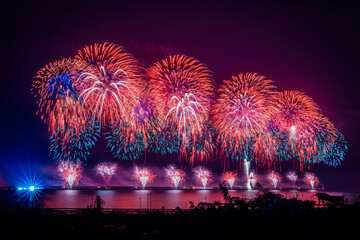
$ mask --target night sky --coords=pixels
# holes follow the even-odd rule
[[[86,1],[45,1],[41,3],[34,1],[9,1],[2,6],[1,37],[1,63],[0,186],[13,185],[14,173],[24,165],[47,166],[54,164],[54,160],[49,156],[49,144],[47,128],[36,114],[36,102],[30,91],[33,77],[40,68],[52,61],[74,56],[77,50],[94,43],[112,42],[123,46],[146,66],[171,54],[184,54],[194,57],[203,62],[213,71],[216,84],[239,73],[256,72],[275,81],[279,90],[299,90],[308,94],[343,134],[348,142],[349,149],[342,166],[335,168],[317,164],[312,170],[328,190],[360,192],[360,110],[359,77],[358,72],[360,51],[360,8],[352,1],[310,1],[306,3],[302,1],[271,1],[267,3],[252,1],[185,1],[172,2],[162,1],[129,1],[124,2]],[[92,151],[87,164],[92,167],[99,160],[112,160],[112,156],[101,140]],[[155,165],[167,159],[150,155],[147,160],[149,164]],[[211,163],[212,168],[220,167],[220,163]]]

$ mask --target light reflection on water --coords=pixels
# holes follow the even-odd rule
[[[97,194],[105,201],[104,207],[107,208],[127,208],[125,209],[136,208],[148,209],[150,208],[161,209],[162,207],[175,209],[177,207],[184,209],[188,208],[190,205],[190,201],[196,205],[200,202],[224,202],[223,196],[220,190],[205,189],[193,190],[185,190],[179,189],[175,190],[58,190],[52,189],[54,190],[43,190],[43,208],[85,208],[91,205]],[[317,197],[315,195],[317,191],[313,190],[304,191],[292,190],[287,191],[277,190],[271,190],[271,192],[282,195],[287,198],[296,198],[300,200],[306,200],[317,201]],[[255,198],[260,192],[256,190],[229,190],[229,194],[233,197],[249,199]],[[345,200],[351,205],[356,199],[356,195],[348,193],[337,193],[331,192],[330,195],[335,195],[340,196],[345,195]]]

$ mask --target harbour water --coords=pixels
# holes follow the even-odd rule
[[[137,209],[158,209],[162,208],[173,209],[177,207],[184,209],[189,208],[191,202],[196,205],[200,202],[224,202],[222,194],[219,189],[183,189],[179,190],[171,189],[152,189],[148,190],[130,189],[111,190],[107,189],[43,189],[39,191],[37,198],[41,200],[41,206],[44,208],[85,208],[91,205],[97,195],[104,201],[104,208]],[[296,198],[300,200],[308,200],[318,202],[316,195],[317,191],[313,190],[269,190],[272,192],[280,194],[286,198]],[[1,206],[11,208],[16,206],[24,196],[18,194],[18,190],[7,190],[5,191],[0,191]],[[260,192],[256,190],[229,190],[231,197],[238,197],[244,199],[251,199],[256,197]],[[346,203],[352,204],[357,200],[358,196],[352,193],[326,192],[330,195],[337,196],[344,196]]]

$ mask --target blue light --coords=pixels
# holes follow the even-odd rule
[[[35,189],[35,187],[34,186],[30,186],[29,190],[32,191],[36,190]]]

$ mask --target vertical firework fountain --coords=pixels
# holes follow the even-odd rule
[[[135,179],[139,182],[140,182],[143,188],[145,189],[146,185],[152,182],[156,176],[157,175],[152,174],[152,173],[149,169],[145,168],[138,168],[136,165],[135,170]]]
[[[312,187],[310,188],[312,189],[316,188],[315,187],[319,182],[319,181],[316,175],[312,174],[314,173],[307,172],[306,174],[305,172],[305,182]]]
[[[250,161],[247,161],[245,158],[244,160],[244,166],[245,166],[244,168],[246,176],[246,188],[249,190],[253,189],[251,187],[250,177],[249,175],[250,169]]]
[[[173,184],[176,189],[177,189],[178,185],[184,180],[185,174],[182,170],[176,169],[172,166],[169,167],[165,169],[167,177],[168,178],[170,183]]]
[[[73,162],[75,163],[68,161],[61,161],[58,166],[58,170],[60,178],[64,181],[65,185],[69,187],[71,189],[74,184],[78,184],[78,183],[82,176],[83,168],[80,162]]]
[[[235,184],[237,180],[236,173],[232,171],[228,171],[224,173],[222,179],[223,177],[223,181],[227,182],[232,190],[234,184]]]
[[[252,189],[254,189],[256,185],[256,183],[258,179],[257,175],[253,172],[250,172],[249,176],[248,180],[249,179]]]
[[[196,177],[198,182],[202,184],[204,190],[209,182],[213,182],[211,173],[210,172],[210,171],[201,167],[198,168],[194,170],[195,174]]]
[[[268,178],[269,176],[269,179],[273,185],[275,190],[277,188],[277,184],[281,181],[281,176],[277,173],[274,171],[273,171],[269,174]]]

